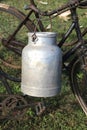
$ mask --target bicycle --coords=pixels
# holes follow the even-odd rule
[[[83,8],[83,9],[87,7],[87,1],[85,0],[73,0],[64,5],[57,9],[50,11],[51,12],[46,11],[42,11],[38,9],[36,4],[35,4],[34,0],[30,0],[30,5],[26,6],[25,9],[25,10],[29,10],[28,14],[26,15],[17,9],[8,5],[2,4],[0,2],[0,10],[1,14],[0,17],[2,21],[3,25],[0,25],[0,36],[1,48],[4,48],[4,50],[0,52],[1,67],[0,68],[0,76],[1,80],[5,87],[7,92],[9,95],[13,94],[13,91],[11,89],[10,82],[8,81],[12,81],[16,83],[17,87],[19,82],[20,83],[21,80],[20,75],[21,68],[20,63],[21,52],[25,45],[22,40],[26,41],[25,37],[20,37],[22,36],[26,33],[26,29],[27,30],[31,32],[42,31],[46,31],[46,30],[42,21],[41,17],[48,17],[51,19],[52,19],[59,15],[68,10],[70,10],[71,14],[72,23],[67,31],[60,41],[59,40],[58,46],[61,48],[74,29],[77,35],[77,39],[73,42],[71,43],[75,46],[68,49],[68,50],[63,56],[63,68],[64,68],[69,72],[69,76],[70,80],[71,88],[79,103],[86,115],[87,115],[87,105],[86,92],[87,92],[86,88],[87,80],[86,82],[87,76],[87,43],[85,39],[84,41],[84,36],[85,36],[87,32],[87,28],[86,27],[82,33],[80,27],[79,23],[79,19],[77,13],[77,8]],[[5,52],[6,54],[6,50],[9,56],[9,54],[11,55],[9,59],[9,60],[6,61],[6,55],[4,56],[2,52]],[[31,19],[32,14],[35,19],[36,19],[37,23],[36,25]],[[71,59],[67,66],[65,62],[70,59],[70,57]],[[6,26],[6,27],[4,26],[8,24],[8,31]],[[12,68],[12,70],[11,71],[8,69]],[[7,18],[8,15],[8,19],[6,19],[4,18],[6,17]],[[10,27],[14,27],[11,29],[9,29]],[[5,19],[6,20],[4,24],[4,19]],[[22,26],[23,27],[25,28],[22,29]],[[14,74],[14,70],[15,68],[15,72]],[[8,51],[9,49],[10,51],[10,52]],[[15,19],[17,20],[14,20],[15,17]],[[16,21],[16,25],[15,22],[15,21]],[[17,64],[14,63],[16,62]],[[18,41],[17,39],[18,37]],[[17,63],[16,61],[17,59]],[[84,83],[84,87],[83,85]]]

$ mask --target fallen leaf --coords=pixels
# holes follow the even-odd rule
[[[59,19],[60,18],[66,21],[68,20],[71,13],[70,11],[67,11],[59,15]]]
[[[51,29],[51,24],[49,24],[46,28],[47,30]]]
[[[44,5],[47,5],[49,3],[47,2],[40,1],[38,2]]]

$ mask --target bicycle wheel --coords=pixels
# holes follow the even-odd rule
[[[85,53],[83,54],[85,55],[82,55],[78,58],[76,58],[72,66],[70,74],[70,78],[72,89],[74,93],[74,94],[76,97],[79,103],[86,115],[87,115],[87,49]],[[84,65],[83,63],[84,60]]]
[[[27,43],[27,32],[32,31],[33,31],[35,27],[32,21],[29,18],[28,20],[21,28],[11,42],[12,43],[7,43],[10,45],[6,47],[5,45],[7,38],[9,38],[16,29],[21,22],[25,19],[25,15],[16,9],[8,5],[2,4],[0,4],[0,77],[5,77],[3,81],[7,80],[6,83],[5,83],[6,85],[8,80],[8,85],[10,81],[19,82],[20,82],[21,78],[20,79],[21,69],[21,53],[23,48]],[[2,86],[2,83],[0,83],[0,86]],[[14,86],[14,83],[11,84]],[[18,86],[17,84],[16,86]]]

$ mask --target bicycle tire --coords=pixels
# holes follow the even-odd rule
[[[4,77],[8,80],[20,82],[21,78],[20,79],[20,74],[19,74],[21,70],[21,53],[20,54],[16,54],[16,52],[12,50],[8,50],[10,49],[8,48],[4,46],[3,47],[2,41],[3,37],[5,39],[10,36],[15,29],[19,24],[20,22],[24,20],[26,16],[21,12],[17,9],[8,5],[4,4],[1,4],[0,2],[0,24],[1,22],[0,29],[0,75],[6,76]],[[29,18],[28,20],[17,34],[15,38],[15,39],[19,39],[16,41],[21,41],[21,42],[23,45],[21,48],[20,45],[14,46],[10,46],[15,50],[19,50],[21,52],[22,50],[24,45],[25,46],[27,44],[27,35],[25,33],[34,31],[35,27],[35,26],[31,20]],[[24,33],[25,35],[26,37],[24,37]]]
[[[87,67],[86,69],[87,65],[87,52],[83,55],[81,55],[78,59],[77,57],[73,60],[72,65],[72,67],[70,69],[70,81],[73,92],[76,98],[85,114],[87,115]],[[86,63],[85,66],[82,64],[83,57],[84,57],[86,62],[84,63]]]

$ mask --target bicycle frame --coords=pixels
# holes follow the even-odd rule
[[[63,56],[63,63],[72,55],[76,52],[77,49],[81,47],[81,46],[84,42],[82,36],[83,35],[85,34],[82,34],[79,26],[78,17],[76,10],[76,9],[78,5],[78,3],[74,4],[71,3],[70,5],[67,4],[61,8],[56,10],[54,10],[49,13],[44,13],[46,12],[40,13],[45,16],[46,14],[46,16],[50,16],[56,13],[56,11],[58,15],[62,13],[67,10],[70,10],[71,11],[72,23],[68,30],[62,38],[59,43],[58,46],[61,48],[64,44],[67,39],[70,35],[75,28],[75,30],[77,35],[77,39],[79,39],[75,42],[77,43],[78,41],[78,44],[77,44],[72,48],[66,52]],[[11,36],[11,37],[8,38],[7,43],[6,45],[8,46],[10,42],[15,36],[24,24],[28,21],[28,17],[34,12],[36,19],[38,19],[38,25],[41,31],[45,31],[45,29],[42,23],[42,22],[39,17],[41,17],[38,15],[40,15],[37,8],[36,7],[35,3],[33,2],[35,1],[31,1],[31,0],[30,1],[32,5],[31,4],[31,9],[28,14],[25,18],[19,25],[16,30],[15,30]],[[37,27],[36,29],[35,27],[35,31],[38,31]],[[67,7],[71,7],[68,9],[67,8]]]

